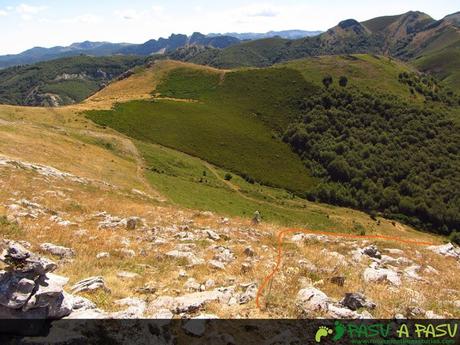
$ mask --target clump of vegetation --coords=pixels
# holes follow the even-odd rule
[[[345,76],[341,76],[339,79],[339,85],[342,87],[346,87],[348,83],[348,78]]]
[[[415,73],[401,72],[398,79],[400,83],[407,84],[410,88],[410,92],[413,94],[418,94],[423,95],[426,101],[442,102],[450,106],[455,105],[460,105],[460,98],[450,90],[445,88],[432,76],[425,74]]]
[[[12,238],[20,238],[23,234],[23,229],[16,223],[8,221],[8,220],[6,216],[0,216],[0,233],[3,237]]]
[[[226,181],[230,181],[231,180],[233,176],[229,173],[226,173],[224,177],[224,178]]]
[[[323,85],[327,88],[333,84],[333,80],[332,76],[328,75],[326,76],[322,79]]]
[[[355,89],[342,89],[328,88],[304,101],[305,112],[300,119],[285,131],[284,138],[301,157],[314,175],[323,181],[307,196],[311,199],[371,211],[379,211],[385,216],[400,220],[420,228],[433,229],[446,235],[460,227],[460,159],[460,137],[457,127],[439,107],[435,109],[407,104],[395,97],[383,94],[377,95],[359,91]]]
[[[460,232],[459,232],[455,230],[450,234],[449,239],[449,241],[457,244],[460,245]]]

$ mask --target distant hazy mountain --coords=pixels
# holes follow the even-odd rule
[[[204,46],[209,46],[215,48],[225,48],[240,42],[239,39],[232,37],[223,35],[219,35],[211,37],[196,32],[189,36],[181,34],[173,34],[168,38],[160,38],[157,40],[153,39],[139,45],[134,45],[121,49],[119,53],[124,54],[145,55],[158,54],[162,54],[166,52],[170,52],[185,46],[193,46],[197,45]]]
[[[460,88],[460,12],[451,14],[440,20],[435,20],[425,13],[417,11],[411,11],[406,13],[398,15],[378,17],[362,22],[351,19],[343,20],[339,24],[316,36],[297,39],[288,39],[280,37],[274,37],[257,40],[248,40],[224,49],[191,49],[192,47],[181,48],[170,55],[181,60],[223,68],[250,66],[262,67],[285,61],[311,56],[365,53],[385,55],[411,62],[422,71],[431,73],[437,76],[454,90]]]
[[[314,36],[318,35],[322,33],[322,31],[315,31],[293,30],[286,30],[282,31],[271,31],[264,33],[236,33],[236,32],[221,34],[217,34],[213,33],[206,35],[209,37],[221,36],[222,35],[234,37],[240,40],[253,40],[266,38],[279,37],[287,39],[297,39],[301,38]]]
[[[65,57],[76,56],[82,54],[92,56],[107,56],[119,54],[128,55],[139,55],[144,56],[153,54],[169,52],[184,46],[193,45],[209,46],[215,48],[225,48],[240,42],[240,40],[234,37],[222,35],[218,35],[211,37],[196,32],[189,36],[181,34],[173,34],[167,38],[152,39],[142,44],[95,42],[87,41],[79,43],[74,43],[69,46],[58,46],[50,48],[36,47],[25,51],[19,54],[0,56],[0,68],[4,68],[19,65],[23,65]]]
[[[78,56],[76,55],[85,54],[95,56],[102,56],[113,55],[122,49],[131,45],[132,44],[126,43],[92,42],[87,41],[79,43],[74,43],[69,46],[57,46],[49,48],[37,47],[27,50],[19,54],[8,55],[0,56],[0,68],[3,68],[18,65],[30,64],[42,61],[45,61],[63,57]]]

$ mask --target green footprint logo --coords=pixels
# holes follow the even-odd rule
[[[315,337],[315,341],[318,343],[320,343],[322,338],[327,336],[333,333],[333,330],[325,326],[320,326],[317,331]]]
[[[333,341],[337,341],[341,339],[344,335],[346,331],[346,327],[339,321],[335,321],[335,334],[333,338]]]

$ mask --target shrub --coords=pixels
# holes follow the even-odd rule
[[[346,87],[348,82],[348,78],[345,76],[341,76],[339,79],[339,85],[342,87]]]
[[[460,232],[457,232],[455,229],[454,232],[453,230],[449,236],[449,241],[456,244],[460,245]]]
[[[232,175],[230,173],[226,173],[224,177],[224,178],[226,181],[230,181],[232,179]]]
[[[324,86],[328,89],[331,84],[332,86],[333,80],[332,76],[328,75],[326,75],[323,79],[322,81]]]

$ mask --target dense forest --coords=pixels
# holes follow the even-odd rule
[[[385,216],[403,221],[417,227],[448,234],[460,229],[460,131],[439,103],[429,102],[420,105],[408,104],[391,95],[369,93],[347,87],[346,78],[341,78],[340,87],[332,87],[332,78],[326,76],[323,81],[325,87],[316,95],[301,102],[302,114],[296,123],[290,125],[283,137],[301,157],[315,176],[321,178],[322,182],[306,196],[310,199],[366,210],[374,216],[380,213]],[[432,100],[448,103],[459,101],[454,94],[436,93],[433,80],[415,78],[410,75],[400,75],[401,81]]]

